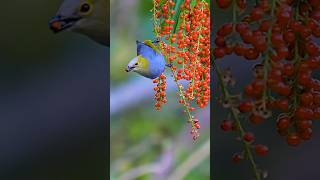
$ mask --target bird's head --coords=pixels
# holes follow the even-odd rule
[[[109,0],[64,0],[57,13],[50,21],[49,24],[52,31],[56,33],[67,30],[83,34],[87,36],[97,42],[104,45],[109,46]]]
[[[126,71],[128,72],[133,71],[145,76],[146,75],[148,74],[149,61],[145,58],[140,55],[136,57],[131,60],[128,64]]]

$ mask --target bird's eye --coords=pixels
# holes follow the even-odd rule
[[[85,3],[81,5],[80,10],[82,13],[86,13],[90,11],[90,5],[87,3]]]
[[[135,65],[138,65],[138,63],[135,63]]]

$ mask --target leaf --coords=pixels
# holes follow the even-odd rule
[[[197,0],[191,0],[191,9],[193,9],[197,2]]]
[[[184,4],[184,0],[175,0],[175,9],[174,7],[175,13],[173,19],[175,23],[174,25],[174,29],[173,33],[176,33],[176,30],[178,26],[180,19],[180,17],[179,19],[181,11],[180,7],[183,2]]]

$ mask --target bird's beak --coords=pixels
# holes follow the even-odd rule
[[[75,23],[81,18],[77,16],[71,17],[65,17],[58,15],[56,16],[54,16],[49,22],[49,26],[51,30],[55,33],[57,33],[69,28],[75,24]]]
[[[133,67],[128,66],[125,70],[127,72],[129,72],[133,70],[135,68]]]

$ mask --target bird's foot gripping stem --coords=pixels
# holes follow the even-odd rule
[[[171,68],[173,65],[174,64],[170,63],[165,65],[168,67]]]
[[[156,44],[160,42],[161,40],[161,38],[159,37],[157,38],[153,41],[151,42],[154,44]]]

